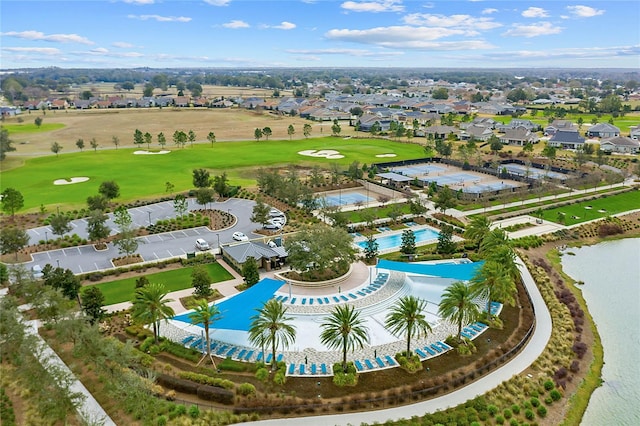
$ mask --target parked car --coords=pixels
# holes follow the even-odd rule
[[[210,249],[210,246],[208,242],[203,239],[197,239],[195,244],[196,248],[200,250],[205,251]]]
[[[284,215],[284,213],[277,209],[271,209],[269,213],[269,216],[272,217],[283,217]]]
[[[269,221],[263,225],[264,230],[265,229],[274,230],[279,230],[282,228],[283,224],[278,222]]]
[[[42,267],[39,265],[35,265],[31,267],[31,272],[34,279],[39,279],[43,278],[43,274]]]
[[[248,241],[249,239],[244,233],[240,232],[234,232],[232,236],[233,239],[237,241]]]

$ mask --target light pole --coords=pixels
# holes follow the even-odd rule
[[[59,259],[56,259],[57,264],[57,268],[61,267],[59,265]]]
[[[45,229],[45,244],[48,245],[48,233]]]
[[[216,233],[217,238],[218,250],[218,254],[221,255],[221,253],[220,238],[219,233]]]
[[[151,211],[148,211],[148,220],[150,226],[151,224]]]

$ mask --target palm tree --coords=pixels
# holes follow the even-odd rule
[[[491,221],[485,216],[475,216],[471,221],[465,231],[464,236],[466,238],[473,241],[479,250],[481,244],[484,239],[490,232]]]
[[[438,312],[441,317],[457,324],[458,328],[457,338],[460,342],[463,324],[468,324],[476,321],[480,314],[478,307],[473,299],[478,295],[472,290],[471,286],[458,280],[446,288],[442,296],[439,307]]]
[[[258,314],[252,317],[252,322],[249,331],[249,339],[253,344],[262,346],[270,344],[272,349],[272,358],[271,365],[275,364],[277,347],[282,344],[284,348],[295,341],[296,330],[294,326],[288,323],[293,319],[286,316],[287,309],[280,301],[273,299],[269,299],[262,308],[257,310]]]
[[[158,343],[158,339],[159,325],[161,320],[165,320],[174,316],[174,310],[168,304],[174,301],[165,297],[168,293],[163,285],[158,283],[150,283],[136,290],[132,308],[132,318],[146,324],[152,323],[155,342]]]
[[[210,327],[213,323],[221,318],[221,314],[218,308],[214,303],[210,305],[206,299],[198,299],[196,303],[194,311],[189,314],[190,320],[195,324],[200,324],[204,327],[206,343],[206,352],[198,363],[198,365],[208,356],[214,366],[216,365],[211,355],[210,344],[210,338],[209,333]]]
[[[407,344],[407,348],[406,352],[407,356],[411,356],[411,341],[412,337],[419,338],[431,331],[431,327],[427,320],[423,312],[426,311],[427,303],[425,300],[417,298],[413,296],[407,296],[399,299],[392,307],[385,319],[385,327],[395,334],[402,333],[406,333]]]
[[[505,231],[499,228],[496,228],[485,235],[480,244],[480,253],[484,255],[501,246],[511,246],[510,240]]]
[[[503,266],[505,271],[510,278],[515,281],[520,275],[516,262],[516,254],[514,250],[510,244],[506,245],[502,245],[495,248],[489,253],[485,255],[487,261],[492,261],[499,264]]]
[[[472,278],[470,286],[472,291],[487,298],[487,313],[489,318],[493,317],[490,310],[492,301],[496,300],[500,300],[513,306],[515,303],[514,295],[516,289],[514,280],[510,277],[503,264],[492,261],[486,261],[484,264]]]
[[[346,369],[347,363],[347,350],[354,350],[361,347],[369,341],[368,328],[364,325],[364,321],[360,316],[360,312],[357,312],[352,305],[338,305],[330,314],[321,326],[323,330],[320,336],[321,342],[331,348],[341,348],[343,353],[343,359],[342,363],[343,369]]]

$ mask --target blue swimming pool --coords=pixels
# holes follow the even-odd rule
[[[379,247],[377,248],[380,250],[384,250],[396,248],[400,248],[402,241],[402,233],[378,237],[375,239],[378,243]],[[428,228],[424,228],[419,230],[414,231],[415,239],[416,243],[437,239],[440,233]],[[356,244],[362,248],[365,248],[366,244],[366,241],[361,241]]]
[[[248,331],[251,323],[251,317],[257,314],[256,309],[260,309],[266,301],[273,297],[274,292],[284,285],[285,282],[264,277],[261,281],[248,289],[217,304],[222,315],[221,319],[215,322],[213,327],[217,329],[224,329],[244,331]],[[190,323],[193,323],[189,318],[189,313],[185,313],[174,317],[174,320]]]

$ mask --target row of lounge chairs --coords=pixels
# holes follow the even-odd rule
[[[371,370],[385,368],[394,367],[398,365],[397,361],[389,355],[386,355],[382,357],[378,356],[373,359],[355,360],[354,364],[358,372],[368,371]]]
[[[314,363],[309,365],[300,363],[302,364],[290,363],[287,370],[287,375],[310,375],[314,376],[321,375],[329,375],[330,372],[326,364],[324,363],[318,365]]]
[[[488,327],[484,324],[480,322],[478,322],[469,325],[465,327],[464,326],[461,332],[461,336],[469,339],[473,339]]]
[[[283,303],[287,303],[292,305],[298,304],[308,306],[315,305],[328,305],[332,303],[340,303],[352,300],[356,300],[360,297],[364,297],[380,289],[386,282],[389,276],[389,273],[379,273],[373,283],[363,289],[352,292],[326,297],[305,297],[301,298],[284,296],[285,295],[278,295],[274,298]]]
[[[417,353],[421,360],[436,356],[445,352],[452,349],[452,347],[441,341],[438,341],[434,343],[427,345],[422,348],[415,349],[416,355]]]

